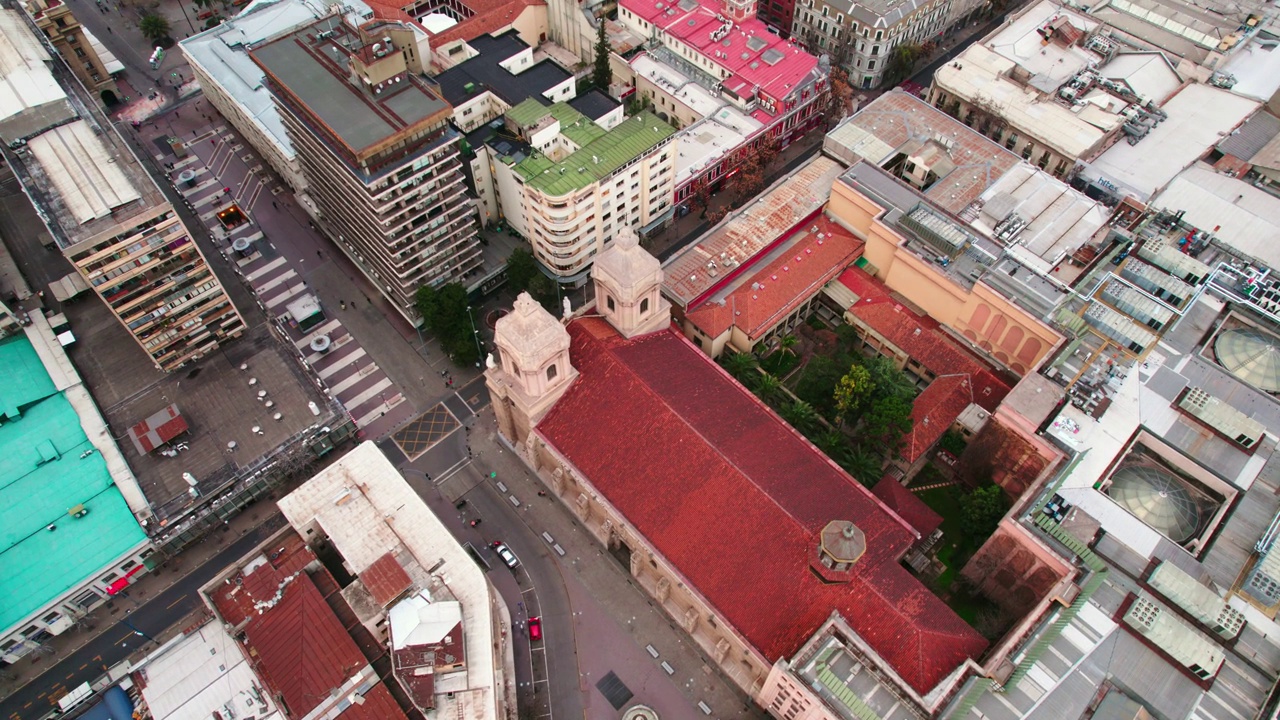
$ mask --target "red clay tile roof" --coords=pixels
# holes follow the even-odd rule
[[[778,256],[749,277],[744,276],[736,280],[737,288],[723,296],[723,302],[709,299],[687,314],[688,319],[710,337],[716,337],[735,324],[754,340],[778,323],[819,291],[861,255],[865,243],[826,217],[820,216],[811,222],[806,222],[775,252]]]
[[[280,578],[296,573],[318,559],[298,534],[292,533],[284,536],[279,544],[269,549],[266,555],[268,566],[258,569],[246,576],[239,574],[231,578],[231,582],[219,586],[208,595],[223,620],[233,627],[239,627],[247,620],[257,615],[254,603],[274,596]]]
[[[913,463],[926,453],[954,423],[959,416],[974,400],[970,382],[970,375],[939,376],[914,400],[911,413],[912,427],[904,438],[900,454],[909,463]]]
[[[766,659],[789,658],[837,610],[913,689],[925,694],[967,658],[979,655],[988,643],[897,563],[916,535],[904,522],[671,328],[625,341],[601,318],[584,318],[570,324],[572,359],[581,375],[535,430],[560,451]],[[809,555],[823,526],[832,519],[852,520],[866,535],[867,550],[848,584],[824,584],[809,570]]]
[[[527,7],[547,5],[544,0],[465,0],[462,4],[473,11],[474,15],[439,33],[431,36],[431,43],[433,48],[458,40],[470,40],[483,35],[496,33],[510,26]]]
[[[373,563],[360,574],[360,579],[375,601],[384,608],[410,587],[412,581],[392,553],[388,552]]]
[[[364,704],[354,704],[349,707],[337,717],[341,720],[382,720],[406,717],[383,682],[379,682],[364,694]]]
[[[331,690],[340,686],[358,669],[368,662],[304,570],[285,586],[283,595],[276,604],[251,620],[245,628],[245,643],[256,657],[260,677],[283,696],[291,716],[302,717],[328,698]],[[276,575],[268,566],[255,571],[253,575],[265,574]]]
[[[938,377],[955,374],[968,374],[972,382],[973,401],[992,413],[1012,388],[984,363],[943,332],[936,321],[926,316],[918,315],[895,300],[886,286],[861,268],[851,267],[840,276],[839,281],[860,297],[849,311],[866,325]]]
[[[872,492],[886,505],[914,527],[924,539],[928,537],[942,524],[942,517],[917,496],[905,487],[895,477],[887,476],[878,481]]]

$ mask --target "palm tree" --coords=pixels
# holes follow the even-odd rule
[[[811,405],[801,400],[796,400],[783,406],[780,411],[780,415],[794,428],[804,434],[817,423],[817,413]]]
[[[846,470],[863,484],[870,487],[880,480],[883,466],[883,459],[864,445],[857,445],[851,449],[842,465]]]
[[[721,360],[722,364],[729,373],[741,382],[747,383],[745,379],[755,374],[755,369],[758,365],[758,361],[754,355],[750,353],[733,352],[725,355]]]
[[[848,444],[843,434],[838,431],[832,430],[827,430],[816,437],[814,441],[818,448],[822,450],[828,457],[839,462],[839,459],[848,453]]]
[[[169,36],[170,30],[170,26],[167,20],[163,17],[153,13],[149,13],[141,18],[139,24],[139,30],[147,39],[154,43],[158,42],[162,39]]]
[[[756,388],[756,392],[766,403],[770,403],[781,393],[782,383],[777,377],[770,373],[764,372],[759,375]]]
[[[789,334],[780,339],[779,346],[780,350],[794,355],[795,353],[793,348],[798,344],[798,338],[793,334]]]

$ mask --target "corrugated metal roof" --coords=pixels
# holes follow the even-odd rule
[[[1217,145],[1217,149],[1224,154],[1247,160],[1251,159],[1257,154],[1274,138],[1280,135],[1280,119],[1265,110],[1260,110]]]
[[[29,140],[28,145],[32,153],[49,177],[75,219],[82,224],[111,214],[114,209],[138,199],[142,196],[117,165],[117,161],[83,119],[53,129]]]
[[[385,607],[411,586],[411,579],[392,553],[388,552],[382,556],[360,574],[360,579],[369,591],[373,598],[380,606]]]

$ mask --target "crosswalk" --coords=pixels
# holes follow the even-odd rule
[[[268,187],[270,176],[262,173],[262,165],[249,166],[254,160],[252,153],[241,157],[237,153],[244,148],[224,125],[188,147],[192,154],[173,163],[172,177],[176,179],[183,170],[191,170],[195,176],[192,182],[179,185],[178,190],[218,241],[219,249],[251,288],[259,304],[271,318],[283,318],[289,304],[311,292],[305,280],[288,259],[277,254],[269,239],[250,221],[226,232],[216,216],[234,201],[252,217],[253,208],[266,188],[273,197],[281,190]],[[358,427],[362,429],[377,421],[406,401],[403,395],[337,318],[331,317],[305,334],[282,322],[300,357],[331,395],[341,403]],[[223,176],[244,172],[244,179],[229,198],[224,191]],[[311,341],[321,335],[329,336],[329,347],[321,353],[312,349]],[[231,245],[242,239],[249,243],[249,250],[244,253],[235,252]],[[175,160],[166,156],[157,156],[158,161]]]

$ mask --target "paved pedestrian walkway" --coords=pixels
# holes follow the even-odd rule
[[[337,316],[349,306],[346,300],[340,300],[337,307],[323,306],[327,320],[306,332],[300,331],[289,315],[289,305],[315,292],[300,274],[303,269],[280,252],[253,218],[259,206],[279,206],[274,198],[287,191],[228,127],[218,124],[205,131],[194,130],[187,143],[187,158],[159,151],[154,158],[169,169],[169,177],[214,238],[217,248],[252,290],[259,304],[288,336],[298,354],[322,388],[340,402],[356,424],[369,437],[381,437],[412,417],[413,407]],[[246,219],[228,230],[219,215],[238,208]],[[351,299],[352,310],[360,301]],[[316,250],[317,257],[323,258],[323,251]]]

